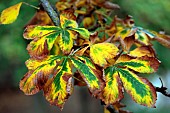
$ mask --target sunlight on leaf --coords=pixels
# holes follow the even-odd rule
[[[90,56],[94,62],[94,63],[98,64],[98,65],[103,67],[107,65],[108,64],[107,61],[113,58],[117,55],[118,51],[118,49],[114,44],[108,43],[97,43],[99,44],[95,44],[90,47]]]
[[[22,2],[19,3],[6,9],[2,11],[0,18],[0,24],[10,24],[14,22],[17,18],[19,14],[20,8],[22,4]]]

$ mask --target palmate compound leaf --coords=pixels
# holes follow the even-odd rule
[[[117,61],[114,66],[106,68],[105,71],[105,79],[109,74],[112,75],[116,76],[118,73],[119,77],[119,78],[123,84],[124,89],[132,96],[133,100],[139,104],[144,105],[150,107],[154,107],[154,106],[156,99],[156,92],[154,87],[153,86],[147,79],[139,77],[135,74],[135,72],[142,73],[152,73],[156,71],[157,71],[158,66],[154,66],[155,65],[159,65],[159,63],[156,58],[151,62],[150,63],[150,58],[145,56],[146,57],[141,59],[139,58],[132,58],[126,55],[122,55],[124,56],[120,56],[120,57]],[[112,101],[106,98],[104,101],[106,104],[115,102],[116,100],[115,98],[115,101]],[[109,84],[109,81],[106,81],[106,85],[105,89],[108,88],[109,88],[107,84]],[[110,92],[108,89],[108,94],[111,93],[111,89]],[[106,94],[102,93],[104,94],[102,95],[106,97]],[[115,86],[114,82],[111,84]],[[117,74],[110,74],[111,73],[117,73]],[[111,98],[111,96],[108,96],[108,98]],[[107,71],[110,70],[110,73]],[[118,99],[120,99],[119,97],[118,95]],[[109,78],[111,79],[112,76]],[[115,95],[118,94],[117,92]],[[119,86],[120,88],[119,84],[117,87]],[[106,78],[105,80],[107,80]],[[154,65],[153,64],[154,62]],[[121,95],[120,96],[121,98]]]
[[[104,67],[109,63],[106,61],[110,61],[109,60],[114,58],[117,54],[118,53],[118,49],[114,44],[108,43],[100,43],[92,45],[90,47],[90,56],[95,64],[97,64],[102,67]]]
[[[6,9],[2,11],[0,18],[0,24],[10,24],[14,22],[17,18],[20,10],[20,8],[22,4],[22,2],[19,3]]]
[[[28,26],[25,31],[24,34],[24,38],[27,39],[33,39],[27,47],[27,49],[31,57],[41,57],[47,55],[52,48],[56,39],[57,39],[61,32],[61,29],[59,27],[51,26]]]
[[[72,70],[69,63],[68,58],[64,58],[64,60],[62,62],[57,68],[55,72],[55,76],[54,74],[53,78],[49,79],[45,85],[44,89],[44,93],[46,98],[51,104],[56,105],[62,109],[63,109],[63,106],[65,102],[71,94],[73,90],[72,83]]]
[[[64,54],[68,54],[70,53],[73,46],[73,39],[76,39],[76,34],[79,33],[82,37],[83,38],[88,39],[90,34],[87,29],[82,28],[78,28],[76,21],[72,20],[70,20],[61,15],[61,26],[62,28],[55,26],[28,26],[26,29],[24,34],[24,38],[29,39],[33,39],[28,46],[27,49],[28,50],[31,57],[40,57],[48,55],[48,54],[53,46],[55,42],[57,42],[58,43],[60,48]],[[57,41],[55,40],[59,40]]]
[[[97,70],[90,60],[89,58],[83,56],[79,57],[77,56],[76,60],[75,58],[71,58],[71,61],[74,66],[79,72],[83,79],[86,83],[89,89],[92,93],[95,96],[99,96],[104,84],[103,85],[103,80],[102,80],[100,75],[102,75],[99,70]]]
[[[63,58],[59,56],[55,56],[51,55],[41,60],[31,59],[27,60],[26,64],[29,70],[25,75],[20,82],[20,88],[24,93],[28,95],[32,95],[40,91],[43,87],[47,80],[51,73],[52,75],[53,73],[53,71],[56,66],[57,66],[57,62],[58,62]]]

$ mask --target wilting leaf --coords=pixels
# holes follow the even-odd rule
[[[116,102],[117,102],[123,98],[122,87],[122,86],[119,76],[114,67],[109,67],[107,68],[106,68],[104,73],[105,73],[104,79],[106,84],[106,85],[103,91],[103,101],[104,101],[106,105],[112,104]]]
[[[60,61],[62,57],[58,56],[52,56],[52,55],[42,60],[29,59],[26,63],[27,66],[29,70],[29,72],[25,74],[25,75],[20,82],[20,88],[25,94],[30,95],[34,94],[38,92],[42,89],[47,80],[51,73],[52,75],[53,73],[54,68],[57,66],[57,60],[58,62]]]
[[[30,21],[24,26],[26,27],[32,25],[48,25],[52,26],[53,24],[50,18],[46,12],[47,11],[45,11],[41,9],[39,10],[37,10],[37,11]]]
[[[94,63],[98,64],[98,65],[103,67],[107,65],[107,61],[114,58],[117,54],[118,53],[118,49],[114,44],[108,43],[97,43],[99,44],[95,44],[90,47],[90,56],[94,62]]]
[[[155,106],[156,98],[156,92],[154,86],[146,79],[139,77],[134,73],[126,69],[117,68],[117,70],[118,72],[124,87],[127,92],[131,95],[133,100],[139,104],[141,104],[149,107],[153,107]]]
[[[56,105],[62,109],[65,102],[69,96],[70,95],[71,95],[73,89],[72,84],[72,71],[67,58],[64,58],[64,59],[61,64],[61,65],[58,66],[55,74],[53,78],[49,79],[45,85],[44,90],[44,91],[46,98],[51,104]]]
[[[170,36],[169,35],[165,35],[165,33],[163,32],[158,33],[153,31],[152,32],[155,36],[154,40],[155,39],[156,40],[164,46],[170,48]]]
[[[98,77],[99,76],[97,72],[97,70],[95,70],[95,69],[90,60],[89,61],[86,57],[82,57],[78,60],[74,58],[71,58],[71,60],[73,64],[77,69],[80,73],[82,77],[88,86],[91,92],[95,95],[95,93],[97,93],[101,88],[100,83],[101,85],[100,80]],[[81,62],[83,61],[86,63]]]
[[[151,57],[155,57],[155,52],[151,46],[143,46],[139,47],[131,51],[130,51],[129,55],[135,57],[139,57],[146,56]]]
[[[10,24],[14,22],[17,18],[20,10],[20,8],[22,4],[22,2],[19,3],[6,9],[2,11],[0,18],[0,24]]]
[[[131,47],[135,42],[135,40],[133,36],[129,36],[131,37],[127,37],[123,40],[122,38],[119,39],[122,47],[124,51],[125,52],[129,52],[129,51]]]

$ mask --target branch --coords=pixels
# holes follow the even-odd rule
[[[52,7],[48,0],[40,0],[40,2],[42,5],[44,9],[47,13],[51,19],[55,26],[60,26],[60,17],[58,11],[55,11]]]
[[[162,86],[160,87],[155,87],[156,91],[161,93],[165,96],[170,97],[170,92],[169,94],[166,90],[168,89],[167,88],[163,86],[163,82],[161,78],[159,78],[161,82]]]

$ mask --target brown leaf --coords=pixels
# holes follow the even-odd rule
[[[47,13],[43,10],[38,10],[33,17],[25,26],[25,28],[30,25],[53,25],[53,24],[50,18]]]
[[[123,40],[122,38],[119,38],[120,41],[123,49],[125,52],[128,52],[133,44],[134,44],[135,40],[135,37],[133,36],[129,36],[131,37],[127,37]]]

